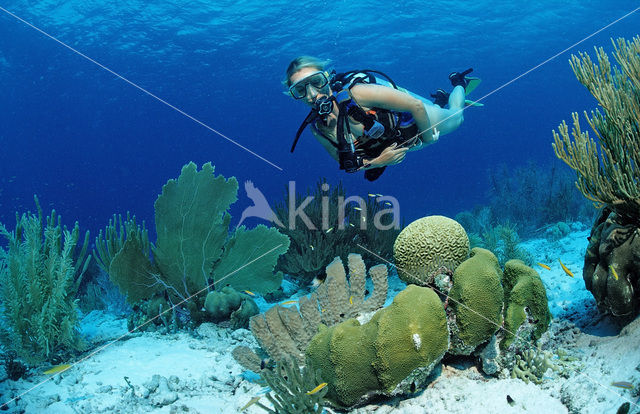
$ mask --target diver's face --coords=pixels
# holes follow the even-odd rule
[[[290,81],[295,94],[294,98],[298,96],[303,96],[299,99],[304,101],[309,106],[313,106],[316,100],[321,97],[330,95],[330,88],[325,74],[317,68],[311,67],[306,67],[297,71],[290,77]]]

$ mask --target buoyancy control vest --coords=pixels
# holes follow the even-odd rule
[[[372,84],[385,84],[396,89],[404,91],[395,84],[386,74],[373,70],[366,69],[350,71],[338,74],[331,72],[330,79],[331,95],[317,100],[309,113],[299,128],[291,148],[292,153],[301,134],[309,124],[313,124],[314,129],[337,149],[339,158],[340,168],[349,173],[359,171],[364,164],[365,159],[378,157],[383,150],[394,142],[403,143],[417,134],[418,129],[414,119],[410,113],[393,111],[381,108],[376,108],[366,111],[355,102],[350,93],[350,89],[359,83]],[[336,136],[337,144],[319,131],[315,124],[320,119],[325,119],[328,114],[332,112],[334,101],[338,106],[338,116]],[[363,142],[357,140],[346,140],[350,133],[349,118],[364,125]],[[371,181],[376,180],[384,171],[386,167],[380,167],[365,170],[365,178]],[[386,78],[387,82],[380,82],[374,74],[379,74]]]

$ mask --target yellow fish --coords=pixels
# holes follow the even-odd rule
[[[349,224],[351,227],[355,227],[353,223],[349,223]]]
[[[388,202],[383,203],[385,204],[383,205],[392,206],[392,203],[387,201]]]
[[[354,210],[359,211],[363,210],[359,207],[354,207]]]
[[[320,384],[313,389],[305,393],[308,395],[312,395],[315,394],[320,391],[328,385],[326,384],[328,383],[324,382]]]
[[[257,296],[252,292],[248,290],[244,290],[244,293],[248,294],[250,296],[255,296],[253,297]]]
[[[309,247],[312,249],[310,250],[314,250],[314,246],[310,244]]]
[[[349,302],[352,306],[353,304],[353,296],[352,294],[349,298]]]
[[[240,411],[243,411],[260,400],[261,397],[259,396],[255,396],[257,397],[253,397],[247,404],[240,409]]]
[[[56,366],[55,366],[50,369],[46,371],[44,371],[44,374],[54,374],[65,371],[71,367],[71,365],[69,364],[61,364]]]
[[[371,197],[376,197],[376,194],[370,193],[368,193],[368,196]]]
[[[537,264],[541,267],[547,270],[550,270],[550,266],[547,265],[539,262]]]
[[[559,263],[560,263],[561,267],[566,274],[573,278],[574,276],[572,272],[558,259]]]
[[[332,227],[328,229],[324,232],[327,233],[328,233],[332,231],[333,229],[333,227]]]
[[[280,305],[288,305],[292,304],[297,303],[297,300],[291,300],[287,301],[280,303]]]
[[[612,265],[610,265],[610,269],[612,273],[613,277],[614,275],[615,280],[618,280],[619,278],[617,273]]]

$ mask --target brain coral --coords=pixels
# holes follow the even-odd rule
[[[394,257],[400,278],[406,282],[421,285],[425,285],[434,281],[428,277],[434,270],[443,265],[453,269],[468,257],[469,249],[469,239],[463,227],[453,219],[438,215],[424,217],[413,222],[403,229],[396,239],[394,246]]]

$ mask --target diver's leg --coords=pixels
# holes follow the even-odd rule
[[[456,86],[450,94],[448,104],[448,108],[442,108],[434,103],[430,100],[419,95],[409,92],[413,96],[423,102],[429,120],[430,128],[434,128],[438,130],[440,135],[451,133],[460,126],[463,121],[463,110],[465,106],[465,89],[461,86]],[[408,150],[413,151],[422,149],[429,145],[424,145],[425,133],[418,137],[419,141]]]
[[[460,126],[464,120],[463,111],[465,104],[465,92],[463,86],[456,86],[451,93],[449,97],[448,108],[442,108],[436,105],[424,105],[430,122],[430,126],[439,130],[441,135],[444,135],[452,132]]]

